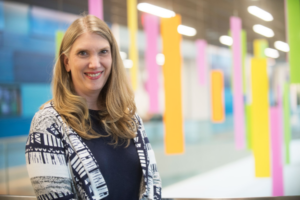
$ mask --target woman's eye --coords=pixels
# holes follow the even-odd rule
[[[84,51],[80,51],[78,54],[81,56],[86,56],[87,54],[88,53]]]
[[[107,54],[108,52],[108,50],[103,50],[102,49],[101,54]]]

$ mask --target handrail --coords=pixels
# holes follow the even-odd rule
[[[262,200],[260,199],[269,200],[299,200],[300,198],[300,196],[282,196],[280,197],[259,197],[235,198],[221,198],[223,200]],[[38,199],[34,196],[27,196],[9,195],[0,195],[0,200],[20,200],[18,199],[25,200],[35,200]],[[220,200],[220,198],[163,198],[162,200]]]
[[[27,140],[28,136],[29,135],[24,135],[26,136],[20,136],[8,137],[0,138],[0,144],[7,144],[12,143],[25,142]]]
[[[0,200],[20,200],[18,199],[27,200],[35,200],[37,199],[36,196],[26,196],[10,195],[0,195]]]

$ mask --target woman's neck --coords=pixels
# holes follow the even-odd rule
[[[99,92],[87,93],[89,94],[83,93],[79,93],[77,92],[78,95],[86,99],[88,109],[95,110],[100,110],[100,108],[98,102],[98,98],[100,93]]]

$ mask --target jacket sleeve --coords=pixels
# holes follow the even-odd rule
[[[148,190],[150,194],[148,194],[148,199],[160,200],[161,198],[161,180],[157,167],[154,150],[153,150],[144,128],[143,122],[141,118],[137,115],[137,119],[138,119],[140,125],[139,126],[140,131],[144,140],[145,148],[147,152],[148,166],[148,182],[147,187],[150,187]]]
[[[32,121],[29,134],[26,145],[25,152],[28,173],[34,190],[37,197],[37,199],[51,199],[64,200],[75,199],[74,188],[68,165],[67,158],[62,140],[62,134],[58,124],[54,115],[46,110],[41,110],[36,113]]]

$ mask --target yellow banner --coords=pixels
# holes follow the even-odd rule
[[[211,103],[212,111],[212,121],[216,123],[220,123],[224,122],[225,118],[224,99],[224,79],[223,72],[220,70],[212,70],[211,73],[211,99],[212,105]]]
[[[182,107],[181,84],[181,66],[182,60],[180,52],[181,35],[177,32],[177,28],[181,23],[181,15],[176,15],[175,17],[169,18],[161,18],[161,33],[163,45],[163,53],[165,57],[165,62],[163,66],[164,85],[165,93],[165,111],[164,115],[165,135],[165,148],[166,154],[179,154],[184,152],[184,143],[183,124]]]
[[[138,24],[137,15],[137,4],[136,0],[127,0],[127,8],[128,22],[128,26],[130,37],[129,57],[130,61],[131,59],[133,63],[133,65],[130,69],[130,76],[133,89],[136,90],[137,88],[138,80],[137,75],[138,77],[138,56],[137,41],[136,43],[137,37]]]
[[[269,88],[267,72],[267,60],[262,58],[253,58],[251,61],[251,79],[252,97],[251,124],[252,142],[253,140],[252,146],[255,162],[255,173],[256,177],[270,177],[271,170],[270,165],[270,139],[269,116],[269,100],[268,96]]]

